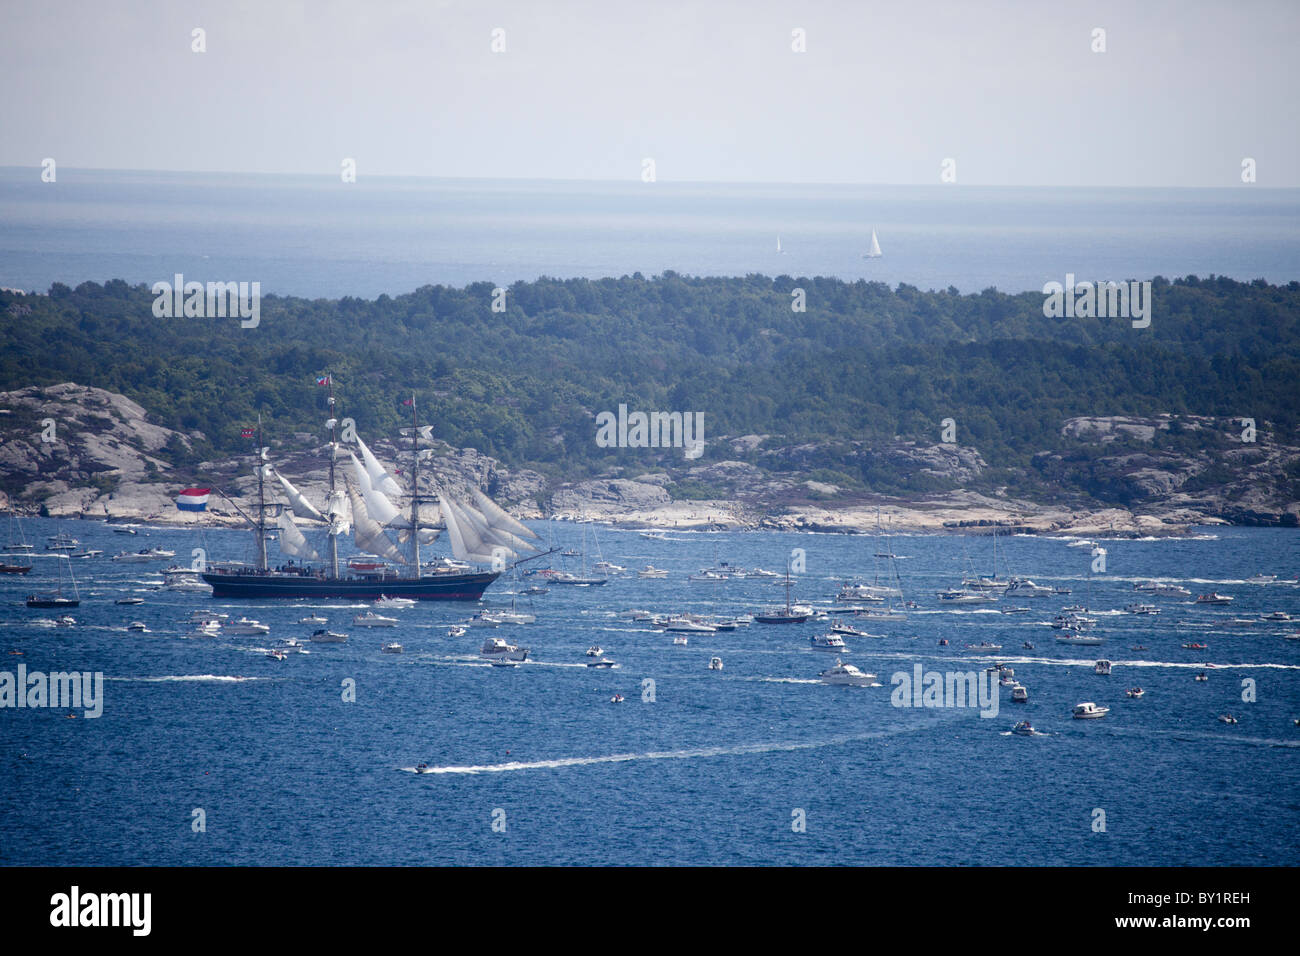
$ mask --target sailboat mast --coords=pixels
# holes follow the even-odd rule
[[[258,421],[257,448],[257,473],[259,506],[256,529],[258,548],[259,569],[266,572],[269,567],[266,538],[265,515],[266,510],[264,484],[265,450],[263,443],[261,416],[259,412]]]
[[[418,469],[419,457],[418,439],[419,435],[418,417],[414,392],[410,401],[412,409],[412,449],[413,453],[412,466],[412,489],[411,512],[412,536],[412,549],[415,577],[420,578],[421,559],[419,535],[420,531],[419,516],[419,473]]]
[[[326,378],[329,390],[328,398],[329,420],[331,427],[331,442],[329,466],[329,509],[334,507],[336,488],[336,471],[335,464],[337,455],[338,443],[337,427],[338,423],[335,413],[335,399],[333,391],[332,374],[327,374]],[[338,547],[335,516],[330,513],[330,526],[328,534],[331,577],[336,580],[339,576]]]

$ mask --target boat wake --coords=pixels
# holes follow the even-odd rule
[[[173,675],[153,677],[104,677],[108,681],[135,682],[153,683],[158,682],[205,682],[232,683],[265,680],[270,679],[261,677],[204,674],[202,675]]]

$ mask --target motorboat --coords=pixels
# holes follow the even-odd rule
[[[1022,643],[1022,649],[1029,650],[1034,650],[1035,646],[1032,642],[1026,641]]]
[[[1140,615],[1151,615],[1158,614],[1159,610],[1155,605],[1140,603],[1132,603],[1126,606],[1126,611],[1131,614]]]
[[[149,548],[134,552],[120,552],[111,559],[115,562],[128,563],[144,563],[175,558],[175,552],[157,548]]]
[[[32,565],[0,563],[0,573],[7,574],[23,575],[29,573],[32,569]]]
[[[519,592],[524,595],[543,595],[549,593],[548,589],[544,587],[535,585],[531,585],[523,589]]]
[[[625,698],[620,694],[616,694],[611,697],[610,702],[613,703],[620,703],[624,702]]]
[[[132,632],[143,633],[149,633],[149,630],[143,622],[137,621],[133,621],[127,625],[127,630]]]
[[[1186,587],[1166,582],[1145,581],[1136,583],[1133,590],[1159,596],[1182,597],[1191,597],[1191,592]]]
[[[609,669],[617,666],[613,660],[604,657],[600,657],[587,663],[586,667],[591,668]]]
[[[869,637],[870,635],[865,632],[859,630],[850,625],[846,624],[837,618],[833,620],[829,631],[833,634],[856,637]]]
[[[1057,643],[1087,646],[1098,646],[1104,643],[1105,638],[1094,634],[1086,634],[1078,631],[1064,630],[1054,637]]]
[[[640,537],[647,540],[660,541],[664,541],[668,540],[664,531],[660,530],[652,530],[640,533]]]
[[[682,617],[670,618],[664,630],[671,633],[713,633],[717,630],[716,626],[688,617]]]
[[[1141,687],[1134,687],[1127,690],[1127,696],[1132,699],[1137,699],[1144,696],[1145,692]]]
[[[838,634],[827,634],[814,636],[810,640],[811,644],[814,648],[824,650],[835,650],[844,652],[846,648],[845,642]]]
[[[419,763],[415,769],[416,774],[424,774],[431,773],[434,771],[425,763]]]
[[[962,578],[961,587],[976,590],[1006,590],[1011,582],[1002,580],[996,577],[978,576],[968,576]]]
[[[1209,678],[1207,673],[1202,672],[1195,675],[1194,680],[1198,682],[1207,682]]]
[[[1017,683],[1012,686],[1011,697],[1012,702],[1019,703],[1028,703],[1028,690],[1024,685]]]
[[[587,649],[586,656],[593,657],[602,657],[605,651],[598,645],[593,645]]]
[[[392,642],[390,643],[386,643],[381,646],[381,652],[393,654],[402,654],[404,649],[400,643]]]
[[[673,638],[673,644],[677,646],[687,646],[689,639],[686,635],[678,635]]]
[[[102,550],[94,549],[85,549],[70,553],[70,557],[87,559],[102,556],[104,552]]]
[[[1103,659],[1096,661],[1094,667],[1094,673],[1103,676],[1110,676],[1112,669],[1112,663],[1108,660]]]
[[[534,623],[536,620],[536,615],[531,613],[523,612],[519,612],[512,609],[508,610],[502,610],[492,612],[494,618],[501,623],[518,625]]]
[[[414,599],[381,595],[381,597],[374,602],[376,608],[391,609],[407,608],[415,605],[416,601]]]
[[[995,651],[1002,650],[1002,645],[991,642],[982,642],[978,645],[972,644],[965,645],[965,650],[979,652]]]
[[[202,624],[197,624],[187,636],[189,638],[216,638],[221,636],[221,626],[219,622],[210,622]]]
[[[777,578],[781,577],[778,573],[760,568],[753,568],[746,573],[751,577],[770,578]]]
[[[901,597],[901,590],[895,587],[881,585],[853,584],[842,587],[837,595],[837,600],[843,602],[848,601],[863,600],[871,602],[883,602],[886,598]]]
[[[266,655],[267,658],[279,661],[285,661],[288,659],[288,655],[283,650],[277,649],[271,649]]]
[[[669,573],[667,570],[656,568],[652,565],[648,565],[636,573],[639,579],[655,579],[668,577]]]
[[[480,653],[484,658],[495,661],[499,660],[519,662],[526,660],[529,652],[527,648],[521,648],[510,644],[502,638],[496,637],[489,637],[482,646]]]
[[[315,631],[311,635],[310,640],[315,643],[344,643],[347,639],[347,635],[342,633],[330,631],[323,628]]]
[[[1074,612],[1058,614],[1051,623],[1052,628],[1059,630],[1079,630],[1094,626],[1097,622],[1096,619]]]
[[[139,605],[145,603],[143,598],[133,596],[133,597],[122,598],[115,601],[115,605],[130,606]]]
[[[201,609],[192,610],[190,621],[194,623],[211,622],[222,623],[229,619],[229,615],[223,612],[210,611]]]
[[[1034,729],[1029,721],[1020,721],[1015,724],[1012,729],[1012,734],[1023,736],[1034,736],[1038,732]]]
[[[1096,719],[1104,717],[1109,713],[1109,707],[1099,706],[1092,702],[1084,702],[1076,705],[1072,712],[1073,719]]]
[[[981,604],[996,603],[998,599],[994,594],[959,588],[941,591],[936,594],[939,601],[945,604]]]
[[[721,657],[712,657],[709,662],[708,669],[712,670],[721,671],[723,668],[723,663]]]
[[[1277,575],[1257,573],[1246,579],[1248,583],[1264,585],[1277,582]]]
[[[611,562],[602,560],[597,562],[593,566],[593,570],[602,574],[609,575],[622,573],[628,570],[624,567]]]
[[[838,658],[834,666],[822,672],[819,676],[822,682],[830,685],[868,687],[874,682],[876,675],[863,672],[852,664],[845,664]]]
[[[1238,719],[1229,714],[1220,715],[1218,719],[1221,723],[1233,725],[1238,723]]]
[[[269,634],[270,626],[253,619],[242,617],[235,622],[223,625],[224,633],[231,636],[255,636]]]
[[[76,619],[67,615],[56,617],[56,625],[63,627],[71,627],[76,626]]]
[[[1025,607],[1012,607],[1008,608],[1001,608],[1000,611],[1004,614],[1020,614],[1029,612],[1031,608]]]
[[[448,637],[464,637],[468,632],[468,628],[461,625],[452,625],[448,630]]]
[[[74,537],[65,533],[59,533],[47,538],[46,550],[58,552],[71,552],[76,550],[80,546],[80,542]]]
[[[1189,643],[1184,643],[1180,646],[1184,649],[1193,650],[1204,650],[1208,649],[1206,644],[1199,642],[1191,642]]]
[[[1231,604],[1234,598],[1227,595],[1222,595],[1213,591],[1206,594],[1202,594],[1197,597],[1195,603],[1200,604],[1224,606]]]
[[[1262,620],[1270,622],[1289,622],[1293,620],[1288,613],[1280,611],[1275,611],[1263,616]]]
[[[300,619],[299,623],[304,624],[319,624],[323,625],[328,623],[328,619],[326,617],[319,615],[310,615]]]
[[[1008,597],[1014,596],[1032,598],[1055,596],[1055,588],[1038,585],[1030,579],[1021,579],[1017,578],[1012,580],[1003,593]]]
[[[363,614],[355,616],[353,620],[353,626],[358,627],[379,627],[384,628],[395,627],[398,623],[397,619],[377,614],[373,612],[367,612]]]

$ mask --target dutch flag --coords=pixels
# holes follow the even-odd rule
[[[179,510],[188,511],[205,511],[211,489],[205,488],[193,488],[182,491],[176,500],[176,505]]]

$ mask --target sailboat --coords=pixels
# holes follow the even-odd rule
[[[870,248],[863,258],[872,259],[882,257],[882,252],[875,229],[873,228],[871,236]]]
[[[16,553],[32,553],[35,547],[27,542],[22,527],[21,521],[16,512],[11,510],[9,524],[9,541],[5,547],[5,552]],[[17,536],[13,533],[17,530]]]
[[[582,571],[580,575],[565,571],[553,573],[550,577],[551,583],[581,586],[604,586],[609,579],[604,576],[588,575],[586,562],[587,542],[587,522],[583,521],[581,553]],[[599,555],[599,544],[593,527],[592,533],[601,563],[604,564],[603,555]]]
[[[31,608],[69,608],[78,607],[80,602],[77,588],[70,561],[66,554],[59,554],[59,582],[56,591],[29,595],[26,600],[26,605]],[[71,599],[63,594],[63,569],[66,564],[73,594]]]
[[[457,500],[441,489],[433,496],[420,492],[420,462],[432,454],[419,449],[419,439],[430,434],[419,426],[415,397],[403,403],[412,408],[410,492],[410,514],[404,514],[388,497],[403,495],[403,489],[359,437],[355,440],[364,464],[350,451],[346,453],[352,467],[351,479],[340,489],[337,466],[344,453],[339,440],[332,375],[320,383],[329,385],[329,487],[325,509],[319,509],[268,461],[269,448],[263,446],[260,418],[257,431],[257,501],[253,518],[223,494],[255,532],[257,565],[216,566],[201,574],[217,598],[341,598],[375,600],[383,596],[424,600],[477,600],[501,574],[507,561],[518,561],[521,552],[541,551],[528,540],[538,536],[477,489],[471,491],[473,504]],[[434,505],[445,525],[455,559],[474,565],[492,565],[490,572],[422,562],[421,545],[430,544],[440,535],[432,509],[426,514],[420,505]],[[340,574],[338,538],[350,532],[357,547],[384,560],[362,572],[350,566]],[[267,553],[267,515],[277,517],[280,551],[291,559],[287,566],[270,569]],[[327,527],[328,557],[323,562],[294,519],[317,523]],[[267,501],[266,483],[273,475],[279,482],[288,504]]]
[[[889,599],[886,607],[865,608],[855,613],[860,618],[878,621],[886,621],[907,620],[906,603],[903,599],[901,577],[898,571],[897,559],[890,546],[889,536],[885,532],[885,547],[883,553],[888,555],[889,569],[890,574],[887,585],[878,592]],[[878,511],[877,516],[877,535],[880,535],[880,520]],[[896,607],[894,603],[895,596],[900,604]],[[874,586],[879,587],[878,574]]]
[[[781,240],[778,234],[776,242],[776,254],[782,254],[783,250]]]
[[[806,621],[811,614],[811,608],[804,606],[792,606],[790,602],[790,578],[789,561],[787,567],[785,584],[786,598],[784,608],[777,606],[766,608],[761,612],[754,615],[754,621],[767,624],[802,623]]]

